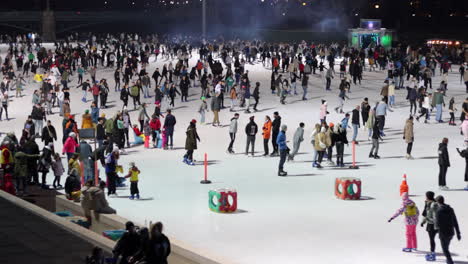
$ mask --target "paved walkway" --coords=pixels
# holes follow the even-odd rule
[[[0,263],[5,264],[83,264],[85,257],[91,253],[93,245],[61,228],[19,207],[0,197]]]

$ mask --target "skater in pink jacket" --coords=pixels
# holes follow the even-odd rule
[[[322,103],[320,107],[320,122],[322,123],[326,123],[326,117],[328,113],[327,108],[327,101],[322,99]]]
[[[417,246],[416,227],[418,223],[419,211],[415,203],[408,197],[408,193],[402,193],[402,200],[403,202],[401,208],[397,210],[397,212],[387,221],[389,222],[401,215],[405,216],[406,231],[407,247],[402,249],[405,252],[409,252],[417,250]]]
[[[464,137],[464,142],[465,146],[468,146],[468,119],[465,119],[460,127],[461,129],[461,131]]]

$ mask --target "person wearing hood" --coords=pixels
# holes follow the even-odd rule
[[[187,151],[185,155],[184,156],[183,162],[189,165],[196,165],[193,161],[193,154],[195,149],[196,151],[197,147],[197,139],[200,143],[200,139],[197,132],[196,125],[196,121],[194,118],[190,123],[186,131],[186,137],[185,148]]]
[[[364,126],[366,126],[367,120],[369,119],[369,115],[371,108],[368,102],[368,99],[367,96],[361,104],[361,114],[363,125]]]
[[[316,161],[313,166],[319,169],[323,168],[321,165],[325,152],[327,148],[328,147],[325,133],[327,129],[323,125],[320,129],[320,132],[316,133],[315,137],[314,146],[315,149],[318,155],[318,157]]]
[[[406,227],[406,238],[407,244],[405,248],[403,248],[403,252],[411,252],[417,250],[417,244],[416,227],[418,223],[419,211],[415,203],[409,197],[407,192],[401,194],[402,200],[402,205],[396,212],[388,221],[389,223],[400,215],[404,215],[405,217],[404,219]]]
[[[450,168],[450,163],[449,156],[447,148],[448,142],[448,138],[443,138],[442,142],[439,145],[438,150],[438,154],[439,174],[439,178],[438,182],[439,184],[439,188],[442,190],[446,190],[450,189],[446,186],[446,176],[448,168],[449,166]]]
[[[278,146],[280,153],[280,157],[278,175],[283,177],[288,175],[286,171],[284,171],[284,164],[289,151],[289,149],[286,142],[286,136],[287,126],[285,125],[281,125],[281,130],[276,139],[276,142]]]
[[[258,131],[258,127],[256,123],[254,121],[254,116],[252,116],[250,117],[250,121],[247,125],[245,129],[245,131],[247,138],[246,146],[246,150],[245,154],[248,155],[248,151],[250,144],[251,146],[251,157],[253,157],[254,156],[255,142],[256,135]]]
[[[441,242],[441,246],[446,259],[446,264],[452,264],[454,263],[452,259],[451,254],[449,250],[450,243],[456,231],[457,239],[461,241],[461,235],[456,215],[453,209],[449,205],[445,204],[445,200],[443,196],[439,195],[436,199],[438,206],[435,216],[434,225],[439,234],[439,238]]]
[[[44,147],[42,151],[42,154],[39,160],[38,171],[42,173],[42,186],[40,186],[44,189],[48,189],[48,187],[46,184],[46,178],[49,171],[51,167],[52,161],[52,156],[54,152],[53,149],[53,143],[50,143]]]
[[[293,161],[296,154],[298,153],[301,142],[305,139],[303,138],[304,132],[304,128],[305,124],[302,122],[301,122],[295,132],[293,139],[293,151],[289,154],[288,159]]]
[[[435,242],[435,238],[437,231],[434,226],[435,216],[438,209],[438,204],[434,198],[435,193],[429,190],[426,194],[425,206],[422,214],[423,218],[421,225],[422,228],[427,222],[426,229],[429,236],[430,244],[430,253],[426,255],[426,260],[431,261],[435,261],[436,259],[435,249],[436,245]]]
[[[414,139],[413,125],[413,116],[410,116],[406,121],[404,128],[403,134],[403,138],[407,144],[406,160],[407,159],[413,159],[413,157],[411,155]]]
[[[233,147],[233,145],[235,141],[237,131],[239,114],[237,112],[231,119],[230,128],[229,126],[230,143],[228,147],[228,153],[233,154],[234,154]]]

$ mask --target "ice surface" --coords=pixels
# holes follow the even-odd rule
[[[141,146],[131,148],[128,155],[121,156],[120,162],[127,170],[129,162],[134,161],[142,172],[139,185],[142,197],[153,197],[154,200],[138,202],[123,198],[110,198],[110,203],[120,215],[138,222],[163,221],[170,236],[225,257],[236,263],[269,263],[422,263],[430,245],[425,228],[417,227],[419,253],[404,253],[400,251],[405,245],[405,231],[402,216],[387,224],[388,219],[400,206],[399,188],[403,173],[407,173],[410,193],[422,212],[424,205],[424,193],[430,189],[446,197],[446,202],[456,210],[462,235],[468,233],[467,191],[463,191],[464,160],[454,150],[464,144],[457,127],[434,123],[434,118],[427,124],[415,122],[414,160],[405,160],[406,145],[402,137],[403,128],[409,113],[409,105],[405,99],[407,90],[397,90],[395,111],[387,113],[385,141],[380,145],[380,160],[368,159],[370,144],[367,140],[367,132],[360,128],[358,138],[361,142],[356,151],[359,170],[336,169],[328,166],[321,170],[312,168],[313,150],[310,140],[313,125],[319,122],[320,99],[325,98],[329,103],[329,121],[337,123],[344,117],[332,111],[337,104],[338,75],[332,82],[332,92],[324,92],[324,83],[318,75],[311,78],[309,86],[309,101],[301,101],[301,95],[288,97],[286,105],[279,105],[279,98],[270,93],[270,72],[259,64],[246,66],[252,82],[261,81],[259,113],[247,114],[240,112],[239,129],[234,149],[240,154],[230,155],[226,153],[229,142],[228,126],[232,113],[224,109],[219,115],[223,128],[197,125],[201,141],[193,157],[201,163],[205,152],[212,164],[207,168],[212,185],[200,185],[204,170],[202,165],[188,166],[182,163],[186,127],[192,118],[199,120],[198,112],[200,88],[190,88],[189,103],[182,103],[176,97],[176,107],[173,112],[177,119],[175,135],[175,150],[145,149]],[[278,111],[289,128],[287,136],[290,141],[300,121],[305,123],[305,139],[294,163],[286,163],[285,170],[289,172],[289,177],[276,177],[279,158],[247,157],[243,154],[246,139],[244,128],[252,114],[260,128],[266,115],[272,116],[274,111]],[[351,87],[350,100],[345,103],[345,111],[350,111],[367,96],[373,105],[380,98],[379,93],[387,72],[365,72],[363,85]],[[26,88],[25,97],[12,99],[9,109],[13,120],[0,122],[0,132],[15,131],[18,139],[24,122],[31,109],[31,93],[40,86],[31,81]],[[237,189],[239,212],[234,214],[215,214],[208,209],[208,190],[225,187]],[[335,177],[358,177],[362,179],[364,201],[341,201],[334,197]],[[443,137],[449,137],[449,151],[452,165],[448,171],[447,181],[451,191],[438,192],[437,179],[438,175],[437,146]],[[458,67],[450,71],[446,105],[453,95],[459,110],[465,97],[464,87],[459,82]],[[118,95],[113,92],[113,69],[100,69],[96,77],[108,79],[111,91],[109,103],[114,107],[100,111],[111,117],[122,105]],[[81,125],[81,115],[91,102],[89,93],[87,103],[81,102],[81,88],[75,89],[77,78],[75,74],[72,78],[71,108]],[[467,242],[453,241],[451,247],[456,261],[467,261]],[[56,114],[50,117],[61,138],[61,118]],[[256,139],[256,155],[263,153],[263,143],[260,132]],[[157,65],[161,69],[166,60],[151,64],[148,71],[151,75]],[[351,147],[345,147],[345,164],[351,161]],[[433,79],[434,86],[438,87],[441,77],[438,72]],[[129,196],[129,190],[118,190],[120,196]],[[133,111],[131,120],[137,123],[137,111]],[[444,108],[444,119],[448,120],[448,109]],[[211,122],[212,115],[209,111],[207,121]],[[56,149],[61,150],[61,142],[57,143]],[[3,58],[7,46],[2,46]],[[441,252],[439,241],[436,252]],[[154,99],[141,99],[147,103]],[[230,105],[227,97],[224,105]],[[47,182],[53,182],[50,174]],[[190,64],[195,63],[195,55]],[[130,99],[129,110],[133,106]],[[149,112],[154,110],[152,103]],[[348,131],[349,140],[352,132]]]

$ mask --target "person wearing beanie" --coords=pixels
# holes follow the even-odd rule
[[[278,135],[276,139],[276,143],[278,147],[280,154],[280,158],[278,172],[278,176],[283,176],[281,177],[287,176],[287,172],[285,171],[284,170],[284,164],[289,151],[289,149],[286,143],[286,137],[287,125],[281,125],[281,130]]]
[[[196,121],[194,118],[190,123],[186,131],[186,139],[185,148],[187,151],[185,155],[184,156],[183,162],[187,164],[188,165],[196,165],[193,161],[193,154],[195,149],[196,151],[197,147],[197,139],[200,143],[200,139],[197,132],[196,127]]]
[[[438,151],[439,176],[438,182],[439,184],[439,188],[442,190],[446,190],[450,189],[446,186],[446,177],[447,171],[450,166],[450,161],[447,147],[449,142],[448,138],[443,138],[442,142],[439,144]]]
[[[389,223],[396,218],[401,215],[405,215],[406,235],[407,244],[403,251],[406,252],[411,252],[417,250],[417,246],[416,227],[418,223],[419,211],[415,203],[409,198],[408,193],[402,193],[402,205],[396,212],[388,221]]]
[[[89,111],[90,110],[86,109],[84,114],[82,116],[82,122],[81,129],[88,129],[93,128],[93,124],[91,114],[90,116]]]
[[[248,151],[250,144],[251,146],[251,157],[253,157],[254,156],[255,142],[256,135],[258,131],[258,127],[256,123],[254,121],[254,116],[252,116],[250,117],[250,121],[247,125],[245,129],[246,135],[247,135],[246,150],[245,154],[248,155]]]
[[[367,121],[369,118],[369,113],[371,109],[370,104],[369,106],[368,98],[366,97],[361,104],[361,114],[363,126],[366,126]]]

